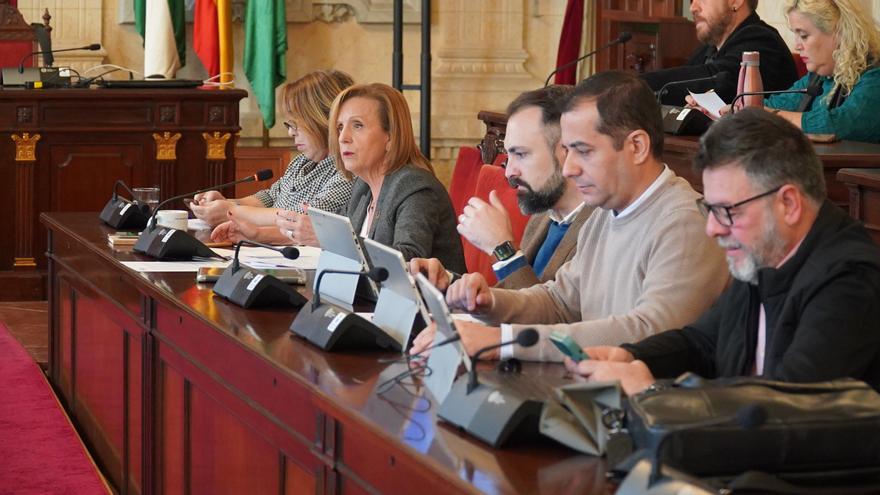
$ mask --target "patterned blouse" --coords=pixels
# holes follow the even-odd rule
[[[254,196],[266,206],[304,213],[303,204],[338,214],[345,214],[352,190],[352,182],[348,181],[336,171],[334,157],[329,156],[317,163],[310,160],[301,153],[292,160],[283,176],[268,188],[257,192]]]

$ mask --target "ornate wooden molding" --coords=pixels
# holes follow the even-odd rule
[[[19,153],[16,149],[15,180],[15,248],[12,265],[13,269],[35,269],[37,265],[34,255],[34,242],[33,238],[34,222],[34,204],[33,200],[34,182],[34,172],[35,158],[31,148],[31,160],[18,160]],[[35,145],[39,135],[32,141]],[[14,134],[11,139],[15,140],[16,136]]]
[[[157,148],[156,155],[156,160],[176,160],[176,148],[177,142],[181,137],[181,133],[176,133],[172,136],[170,132],[166,131],[163,134],[153,133],[153,137],[156,143]]]
[[[207,148],[206,157],[207,160],[226,160],[226,145],[231,137],[231,133],[225,133],[222,136],[218,130],[212,133],[201,133],[206,143]]]
[[[40,134],[32,134],[25,132],[20,135],[16,134],[11,134],[11,139],[15,142],[16,150],[15,161],[22,162],[32,162],[36,161],[36,144],[41,138]]]
[[[14,268],[36,268],[35,258],[31,257],[14,257]]]

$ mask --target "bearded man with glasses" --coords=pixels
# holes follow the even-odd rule
[[[734,280],[711,309],[691,325],[619,347],[585,347],[592,359],[575,364],[567,359],[567,367],[591,380],[620,380],[627,393],[638,393],[653,384],[656,378],[671,378],[689,370],[707,378],[753,375],[790,382],[815,382],[845,377],[857,378],[880,390],[880,252],[861,225],[827,200],[822,165],[803,132],[781,118],[758,109],[748,109],[718,121],[702,138],[694,166],[702,172],[705,197],[697,202],[706,219],[706,231],[724,250]]]

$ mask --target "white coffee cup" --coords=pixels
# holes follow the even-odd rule
[[[188,212],[184,210],[160,210],[156,215],[157,224],[160,226],[185,231],[187,230],[188,220]]]

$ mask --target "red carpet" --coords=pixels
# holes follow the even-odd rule
[[[0,494],[107,494],[109,491],[38,366],[4,326],[0,323]]]

